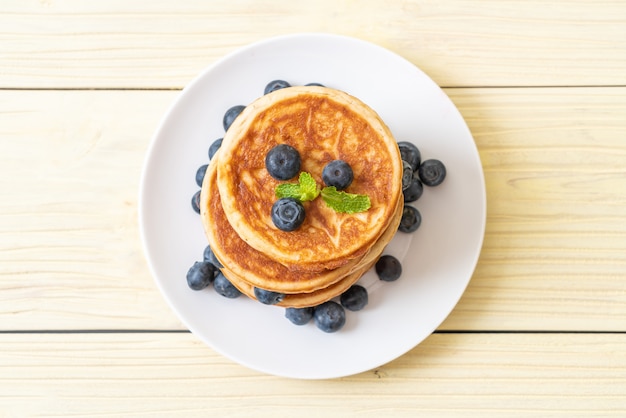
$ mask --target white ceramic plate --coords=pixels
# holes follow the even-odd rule
[[[482,168],[474,141],[463,119],[451,101],[437,85],[410,62],[383,48],[360,40],[327,34],[299,34],[270,39],[238,50],[204,71],[184,89],[165,116],[152,141],[145,163],[141,185],[139,210],[141,233],[147,259],[157,284],[172,308],[190,330],[212,348],[233,360],[258,371],[288,377],[312,379],[341,377],[373,369],[400,356],[417,345],[438,327],[457,303],[472,276],[480,251],[485,229],[486,197]],[[199,188],[195,182],[195,173],[198,167],[208,162],[208,147],[214,140],[223,136],[222,118],[225,110],[234,105],[247,104],[262,95],[265,85],[273,79],[284,79],[295,85],[317,82],[345,91],[361,99],[379,113],[399,141],[412,141],[419,147],[423,159],[436,158],[444,162],[448,173],[444,183],[434,188],[426,188],[421,198],[414,203],[422,215],[422,226],[413,234],[398,233],[386,250],[403,261],[403,276],[395,282],[380,282],[372,271],[360,279],[369,291],[369,304],[363,311],[347,313],[347,324],[338,332],[326,335],[312,323],[301,327],[291,324],[284,316],[284,309],[260,304],[245,297],[233,300],[221,297],[211,287],[199,292],[190,290],[186,283],[186,272],[195,261],[200,260],[207,243],[199,217],[191,208],[191,197]]]

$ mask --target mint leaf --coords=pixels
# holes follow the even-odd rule
[[[347,213],[349,214],[366,211],[372,206],[369,197],[366,195],[362,195],[347,193],[343,191],[337,191],[335,186],[331,186],[329,187],[325,187],[321,192],[322,198],[326,203],[330,207],[336,211],[342,213]]]
[[[299,178],[299,182],[300,188],[302,195],[301,201],[313,200],[320,194],[320,190],[318,189],[317,184],[314,178],[309,173],[305,172],[301,172]]]
[[[301,172],[299,178],[299,183],[296,184],[292,183],[284,183],[277,186],[275,190],[275,195],[279,198],[293,198],[303,202],[313,200],[319,195],[320,191],[317,187],[315,180],[309,173]]]
[[[275,190],[275,195],[279,198],[289,198],[300,199],[301,194],[300,189],[300,184],[295,184],[285,183],[277,186]]]
[[[275,190],[275,195],[279,198],[293,198],[302,202],[307,201],[312,201],[321,194],[322,198],[328,206],[338,212],[351,214],[368,210],[372,206],[368,196],[348,193],[343,191],[338,191],[335,186],[325,187],[320,191],[314,178],[308,172],[301,172],[299,176],[298,183],[287,183],[279,184]]]

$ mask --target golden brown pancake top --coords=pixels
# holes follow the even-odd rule
[[[269,257],[287,265],[310,266],[314,269],[333,268],[363,254],[382,233],[390,222],[401,192],[401,162],[397,145],[389,130],[373,110],[355,98],[339,91],[320,87],[295,87],[276,91],[250,104],[235,121],[225,136],[218,157],[218,184],[224,209],[230,223],[243,240]],[[346,161],[354,171],[354,180],[345,192],[368,195],[372,204],[370,210],[355,214],[338,213],[328,207],[321,197],[304,204],[306,215],[304,222],[298,230],[287,233],[276,228],[271,219],[271,207],[276,200],[275,187],[282,182],[271,177],[265,167],[265,156],[277,144],[288,144],[299,151],[302,161],[301,170],[311,173],[320,187],[324,187],[321,176],[323,167],[332,160],[339,159]],[[287,182],[297,182],[297,177]]]

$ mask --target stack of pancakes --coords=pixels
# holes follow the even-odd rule
[[[402,163],[397,144],[387,127],[373,110],[357,99],[343,92],[323,87],[287,87],[263,96],[246,107],[227,131],[220,149],[211,160],[203,182],[200,202],[202,222],[211,248],[223,266],[222,272],[241,292],[254,299],[254,287],[285,294],[278,306],[291,307],[316,306],[341,294],[357,281],[377,260],[397,230],[403,211],[402,184]],[[345,192],[370,196],[371,206],[367,211],[352,214],[340,213],[327,206],[321,197],[303,203],[306,215],[303,224],[295,231],[287,232],[279,230],[271,220],[271,208],[276,200],[275,189],[280,183],[297,183],[298,176],[291,180],[281,181],[274,179],[265,168],[265,156],[277,144],[287,144],[299,151],[301,158],[301,170],[310,173],[322,189],[322,170],[328,162],[338,159],[346,161],[353,169],[354,179]]]

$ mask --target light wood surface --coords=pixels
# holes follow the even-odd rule
[[[622,416],[626,405],[626,368],[625,335],[511,334],[434,334],[404,356],[384,366],[368,372],[335,380],[290,380],[264,375],[223,359],[187,333],[131,334],[46,334],[0,335],[0,366],[4,372],[0,377],[3,390],[0,403],[6,416],[42,415],[51,417],[70,416],[142,416],[159,417],[182,416],[232,416],[246,418],[252,416],[324,416],[479,417],[526,416],[557,417]]]
[[[207,65],[239,47],[271,36],[297,32],[329,32],[358,37],[384,46],[414,62],[442,86],[487,86],[626,85],[626,57],[624,51],[626,5],[620,0],[524,1],[504,0],[454,1],[356,0],[289,1],[281,0],[185,1],[183,5],[167,0],[116,0],[89,2],[78,0],[9,0],[3,2],[0,20],[3,64],[0,85],[7,87],[154,88],[182,87]]]
[[[481,416],[626,416],[626,2],[622,1],[319,1],[106,1],[14,0],[0,3],[0,367],[0,417],[49,416]],[[147,266],[139,238],[137,211],[139,178],[148,144],[165,112],[183,86],[207,66],[241,46],[272,36],[303,31],[322,31],[354,36],[379,44],[411,60],[442,86],[468,123],[482,159],[488,195],[488,217],[484,245],[476,271],[462,300],[435,334],[401,358],[368,373],[330,381],[298,381],[263,375],[249,370],[216,353],[186,331],[157,290]]]

